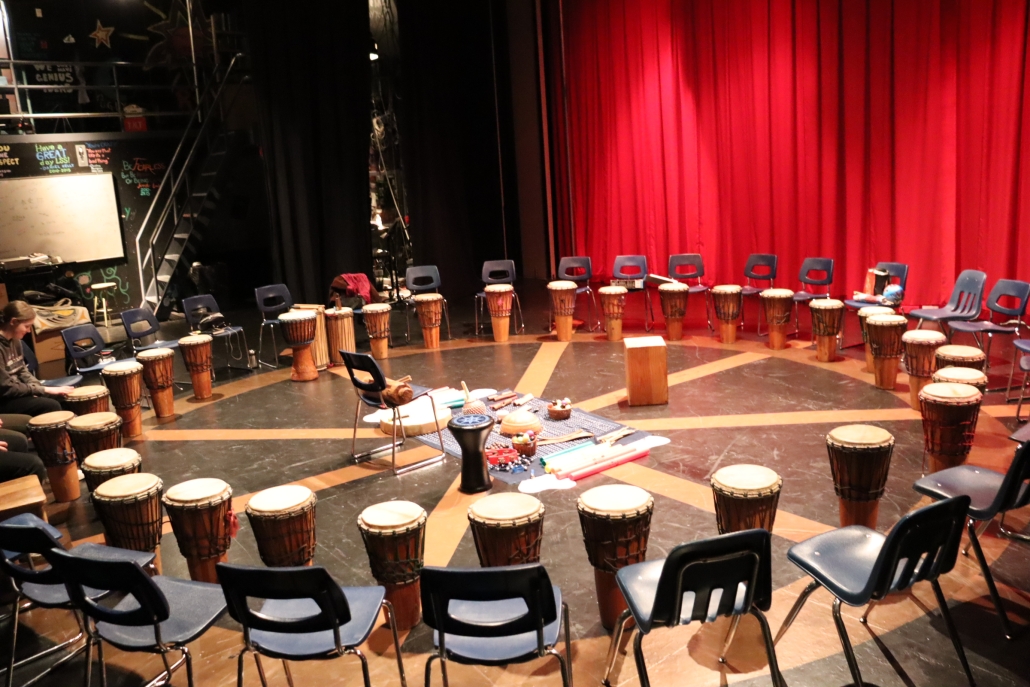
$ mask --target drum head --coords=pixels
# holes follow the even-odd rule
[[[299,321],[313,319],[317,316],[315,311],[311,310],[291,310],[278,316],[279,321]]]
[[[611,295],[618,295],[627,294],[628,290],[622,286],[613,286],[609,285],[600,287],[598,291],[600,294]]]
[[[866,323],[867,327],[872,326],[896,326],[908,323],[907,318],[901,315],[891,314],[875,314],[866,318]]]
[[[407,529],[423,520],[427,517],[426,511],[419,505],[411,502],[398,500],[380,503],[369,507],[362,511],[358,519],[360,524],[370,530],[385,532]]]
[[[348,307],[342,307],[340,308],[332,308],[326,310],[326,317],[336,317],[353,318],[353,309]]]
[[[104,482],[94,490],[94,496],[105,499],[120,500],[135,496],[149,491],[161,485],[161,480],[155,475],[148,473],[137,473],[118,476]]]
[[[551,290],[574,290],[578,287],[575,282],[564,280],[556,280],[548,283],[547,288]]]
[[[513,286],[509,284],[492,284],[484,286],[484,293],[503,293],[513,291]]]
[[[902,341],[906,343],[914,343],[933,344],[947,341],[946,335],[941,332],[933,330],[911,330],[904,333]]]
[[[659,291],[674,292],[685,292],[689,291],[689,286],[681,282],[675,282],[671,283],[661,283],[658,288]]]
[[[251,498],[247,505],[247,512],[268,513],[275,513],[293,510],[305,503],[312,497],[313,493],[310,489],[301,485],[283,485],[260,491]]]
[[[719,293],[734,294],[742,292],[742,287],[739,285],[718,285],[711,288],[711,293]]]
[[[213,340],[211,336],[206,334],[187,335],[178,340],[179,346],[191,346],[200,345],[211,342]]]
[[[478,521],[488,523],[502,523],[523,520],[530,518],[542,512],[544,508],[542,503],[533,496],[517,492],[492,494],[473,503],[468,510],[469,516]]]
[[[653,503],[653,497],[646,491],[638,487],[630,485],[606,485],[587,490],[579,497],[578,504],[580,510],[602,515],[619,516],[630,515],[646,511]]]
[[[119,376],[130,375],[142,371],[143,367],[140,363],[134,360],[124,360],[112,364],[106,367],[102,370],[102,374],[106,376]]]
[[[90,385],[76,388],[69,392],[66,396],[67,400],[81,401],[99,398],[109,395],[108,387],[97,385]]]
[[[48,427],[67,424],[72,419],[76,417],[74,412],[70,411],[62,410],[60,411],[54,411],[46,413],[33,417],[29,422],[29,427],[36,428]]]
[[[841,301],[836,299],[822,298],[810,300],[809,303],[809,307],[813,309],[843,309],[845,304]]]
[[[389,304],[383,303],[374,303],[363,306],[363,313],[381,313],[390,311],[391,308]]]
[[[89,468],[96,471],[105,471],[117,469],[133,465],[141,461],[140,454],[134,450],[129,448],[116,448],[99,451],[90,455],[84,460],[82,464],[84,468]]]
[[[828,441],[840,446],[861,447],[869,447],[886,446],[894,443],[894,437],[886,430],[879,427],[867,425],[847,425],[832,429],[827,436]]]
[[[948,367],[937,370],[933,375],[933,380],[936,382],[964,384],[973,386],[982,385],[986,385],[988,378],[984,373],[974,368],[962,367]]]
[[[69,429],[84,431],[102,428],[117,424],[121,421],[117,414],[110,412],[98,412],[75,417],[68,421],[67,425]]]
[[[763,466],[744,464],[722,467],[711,476],[712,487],[716,487],[725,492],[746,495],[778,490],[783,481],[775,471]]]
[[[877,315],[888,315],[895,314],[895,311],[891,308],[884,306],[868,306],[858,309],[858,315],[861,318],[865,318]]]
[[[173,356],[174,356],[174,351],[169,348],[155,348],[142,351],[136,354],[137,360],[158,360]]]
[[[763,290],[759,295],[764,298],[792,298],[794,294],[793,290],[781,288],[771,288]]]
[[[213,478],[198,478],[175,485],[166,491],[164,497],[164,501],[184,504],[208,501],[223,495],[227,492],[231,495],[231,487],[221,479]]]
[[[960,345],[945,345],[938,348],[936,352],[938,356],[942,356],[958,360],[973,361],[981,360],[985,359],[985,353],[978,348],[970,346]]]
[[[928,400],[977,403],[982,397],[980,391],[973,386],[961,383],[933,382],[923,387],[919,394],[921,399],[925,396]]]
[[[418,294],[413,297],[413,299],[416,303],[423,302],[427,302],[442,301],[444,297],[440,294],[436,293],[426,293],[424,294]]]

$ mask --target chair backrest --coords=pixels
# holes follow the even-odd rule
[[[692,279],[701,279],[705,273],[702,255],[698,254],[679,254],[677,255],[670,255],[668,265],[668,275],[670,278],[687,280]]]
[[[255,288],[255,293],[258,309],[262,314],[265,321],[277,319],[278,315],[288,311],[294,304],[292,297],[285,284],[274,284]]]
[[[973,318],[978,317],[982,309],[983,291],[986,280],[986,273],[976,270],[963,270],[957,278],[950,298],[947,307],[959,314]]]
[[[803,285],[816,286],[828,286],[833,283],[834,260],[827,258],[806,258],[803,262],[799,272],[799,280]],[[812,273],[824,273],[823,277],[813,277]]]
[[[898,279],[898,284],[904,291],[907,287],[907,279],[909,270],[909,266],[905,263],[889,262],[878,262],[875,269],[886,271],[889,275],[889,279]]]
[[[1018,447],[1009,468],[1004,477],[995,502],[997,513],[1020,508],[1030,504],[1030,441]]]
[[[483,262],[481,277],[485,285],[498,284],[514,284],[516,277],[515,264],[513,260],[492,260]]]
[[[643,255],[620,255],[615,258],[613,266],[613,277],[620,279],[641,279],[647,276],[648,272],[648,264],[647,257]],[[627,268],[633,268],[628,272]]]
[[[744,269],[744,275],[747,280],[769,281],[770,286],[777,277],[778,257],[773,254],[751,254],[746,262]]]
[[[94,324],[81,324],[61,330],[61,334],[69,354],[73,360],[78,361],[91,356],[100,355],[106,344]],[[88,346],[84,345],[86,341],[90,342]]]
[[[198,330],[201,319],[208,314],[220,312],[219,307],[214,297],[209,294],[203,294],[201,295],[193,296],[183,299],[182,306],[186,321],[191,330]]]
[[[421,293],[436,290],[440,288],[441,282],[440,274],[436,265],[425,265],[423,266],[411,266],[406,269],[405,280],[405,284],[409,291],[413,293]]]
[[[63,548],[57,538],[46,530],[42,521],[37,524],[30,523],[20,524],[18,517],[0,523],[0,570],[19,582],[26,582],[40,584],[62,584],[65,580],[50,566],[38,569],[23,565],[17,556],[11,558],[12,553],[41,555],[53,548]]]
[[[970,502],[969,496],[959,496],[942,500],[911,512],[901,518],[887,536],[872,570],[866,591],[870,592],[873,599],[882,598],[890,592],[901,591],[920,581],[933,580],[951,570],[955,564]],[[833,555],[833,551],[821,551],[822,555]]]
[[[562,280],[572,281],[576,283],[588,283],[592,277],[592,262],[590,257],[582,256],[570,256],[560,258],[557,274],[557,279]]]
[[[151,335],[158,335],[160,327],[155,315],[147,307],[123,310],[120,314],[121,321],[131,345],[131,343]]]
[[[353,385],[364,392],[379,393],[388,388],[385,376],[375,359],[370,354],[352,352],[341,350],[340,352]],[[367,373],[372,377],[371,381],[363,381],[355,375],[355,371],[361,371]]]
[[[660,573],[652,614],[652,623],[657,626],[673,626],[694,621],[709,622],[722,615],[736,615],[747,613],[753,605],[762,610],[769,610],[772,598],[771,565],[771,536],[767,530],[752,529],[679,545],[670,552]]]
[[[339,627],[351,621],[351,612],[345,595],[326,569],[320,566],[275,568],[255,567],[218,563],[216,567],[219,581],[222,587],[230,616],[243,626],[245,635],[252,630],[295,634],[333,630],[337,648],[340,649]],[[311,599],[317,606],[317,612],[301,617],[277,617],[252,609],[248,603],[249,599],[259,600],[272,599]]]
[[[170,612],[167,599],[148,574],[135,561],[115,560],[105,560],[73,555],[61,549],[56,548],[43,552],[44,557],[64,579],[69,596],[76,607],[95,621],[104,622],[122,626],[156,626],[169,618]],[[88,597],[84,587],[111,591],[119,595],[132,596],[136,602],[135,606],[120,610],[102,605]]]
[[[1011,318],[1022,318],[1025,313],[1030,295],[1030,283],[1017,280],[999,279],[990,292],[987,299],[987,308],[993,312]],[[1014,302],[1009,305],[1002,305],[1001,300],[1010,297]]]

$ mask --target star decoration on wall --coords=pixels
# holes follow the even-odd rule
[[[103,27],[99,19],[97,20],[96,29],[93,33],[89,34],[89,37],[95,39],[95,48],[99,48],[101,44],[105,45],[106,47],[111,48],[110,36],[111,36],[115,29],[114,27]]]

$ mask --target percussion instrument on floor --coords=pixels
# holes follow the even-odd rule
[[[966,367],[981,371],[985,371],[986,363],[986,355],[981,349],[972,346],[958,345],[944,345],[936,349],[937,368],[956,367]]]
[[[710,478],[713,494],[718,532],[723,534],[758,528],[772,532],[783,480],[775,471],[763,466],[744,464],[721,467]]]
[[[972,446],[982,398],[982,394],[974,387],[964,384],[934,382],[925,386],[919,396],[923,427],[925,452],[929,457],[929,472],[933,473],[965,463]]]
[[[340,308],[330,308],[325,311],[330,360],[335,365],[344,365],[344,360],[338,351],[342,350],[352,352],[356,351],[353,317],[353,309],[346,307]]]
[[[835,493],[839,499],[840,527],[858,524],[875,530],[877,523],[879,502],[884,492],[895,442],[894,438],[888,431],[878,427],[866,425],[846,425],[831,430],[826,438],[827,447]]]
[[[316,334],[317,320],[316,313],[309,310],[291,310],[277,316],[285,342],[291,346],[292,360],[291,381],[311,381],[318,378],[318,374],[311,349]]]
[[[174,350],[167,348],[156,348],[139,352],[136,357],[137,361],[143,366],[143,380],[149,392],[155,414],[159,418],[174,416]]]
[[[549,282],[547,286],[551,298],[552,308],[552,314],[554,318],[556,336],[558,341],[566,342],[571,341],[573,330],[573,319],[577,286],[575,282],[563,280]]]
[[[80,416],[92,413],[108,412],[110,408],[109,403],[110,393],[107,387],[100,385],[89,385],[72,389],[63,399],[63,404],[67,409]]]
[[[294,304],[293,309],[303,311],[311,311],[315,313],[316,319],[315,334],[310,349],[316,370],[321,371],[327,369],[329,365],[329,356],[325,314],[326,310],[325,306],[320,304]]]
[[[100,412],[75,417],[67,421],[67,431],[76,456],[80,462],[90,455],[103,450],[122,447],[122,440],[120,430],[123,421],[117,414],[109,412]]]
[[[372,355],[378,360],[386,359],[389,355],[390,319],[391,309],[390,305],[385,303],[372,303],[365,305],[362,309],[363,317],[367,332],[369,337]]]
[[[438,349],[440,344],[440,330],[443,314],[444,298],[441,294],[435,293],[416,294],[413,299],[422,332],[425,349]]]
[[[143,365],[134,360],[126,360],[117,362],[108,366],[102,370],[102,376],[110,392],[110,399],[115,411],[124,420],[121,429],[123,438],[130,438],[142,434],[142,381]]]
[[[420,576],[424,560],[426,512],[420,505],[407,501],[389,501],[368,507],[358,516],[358,526],[368,555],[372,573],[377,582],[386,588],[386,598],[392,605],[398,631],[408,630],[418,624],[421,616],[420,607]]]
[[[81,494],[77,473],[78,467],[75,454],[67,430],[67,423],[76,416],[71,410],[61,410],[45,413],[31,418],[28,424],[28,431],[37,453],[45,466],[55,501],[63,503],[77,500]]]
[[[845,307],[844,303],[840,300],[827,298],[820,298],[809,301],[809,305],[813,334],[816,338],[817,358],[818,362],[833,362],[837,358],[836,354],[839,335],[842,329]]]
[[[737,321],[740,317],[742,306],[742,287],[738,285],[717,285],[711,288],[711,294],[716,317],[719,321],[720,340],[724,343],[735,343],[737,334]]]
[[[316,545],[315,508],[317,498],[311,490],[301,485],[282,485],[258,492],[248,501],[245,511],[256,541],[261,559],[268,567],[312,566]]]
[[[665,320],[667,332],[667,338],[671,341],[681,340],[683,336],[683,322],[686,316],[688,301],[689,289],[688,285],[681,282],[659,284],[659,293],[663,315]]]
[[[781,350],[786,348],[787,323],[789,323],[793,302],[794,292],[789,289],[777,288],[764,289],[760,294],[769,328],[769,347],[774,350]]]
[[[622,323],[625,300],[628,290],[621,286],[603,286],[598,289],[601,306],[605,319],[605,328],[607,340],[616,342],[622,340]]]
[[[945,344],[947,339],[943,333],[935,330],[927,330],[917,329],[904,332],[902,339],[905,357],[905,365],[909,375],[910,405],[915,409],[919,409],[918,395],[923,386],[930,382],[936,367],[935,351]]]
[[[88,456],[82,461],[81,468],[83,472],[86,485],[90,492],[95,492],[100,485],[109,480],[122,475],[140,473],[142,460],[140,454],[132,449],[123,447],[99,451]]]
[[[227,561],[227,553],[238,526],[231,502],[232,489],[226,482],[215,478],[199,478],[180,483],[168,489],[162,499],[181,553],[186,560],[191,579],[198,581],[217,583],[216,563]]]
[[[491,284],[484,287],[484,294],[491,321],[494,342],[504,342],[508,340],[509,334],[511,310],[514,297],[514,290],[511,284]]]
[[[866,372],[873,373],[874,371],[872,351],[869,345],[866,324],[867,318],[876,315],[892,315],[897,313],[891,308],[884,306],[867,306],[859,309],[857,312],[860,328],[865,346]]]
[[[212,371],[213,367],[212,336],[205,334],[195,334],[181,338],[178,342],[181,353],[191,379],[194,396],[195,400],[204,400],[212,397]]]
[[[161,504],[162,481],[155,475],[147,473],[136,473],[117,476],[102,483],[92,493],[91,498],[94,509],[104,528],[104,534],[107,545],[120,548],[156,554],[154,564],[159,574],[161,570],[160,544],[163,524]]]
[[[903,336],[907,330],[908,322],[907,318],[901,315],[893,314],[889,315],[874,315],[865,319],[869,345],[873,356],[874,382],[877,388],[891,390],[895,388],[899,362],[904,351]]]
[[[935,371],[932,378],[932,382],[941,382],[967,384],[976,388],[983,394],[987,393],[988,376],[981,371],[973,368],[965,367],[946,367]]]
[[[495,423],[494,417],[483,414],[456,415],[448,422],[447,427],[458,444],[461,452],[461,476],[459,491],[469,494],[487,491],[492,486],[485,454],[485,447]]]
[[[627,607],[623,596],[616,582],[615,575],[619,569],[645,560],[651,520],[654,508],[654,499],[647,491],[631,485],[606,485],[587,490],[578,499],[577,508],[589,562],[594,569],[597,598],[602,624],[608,631],[613,628],[619,616]]]
[[[543,532],[544,506],[536,497],[516,492],[508,492],[489,495],[473,503],[468,510],[468,516],[480,562],[483,567],[495,567],[539,562]]]

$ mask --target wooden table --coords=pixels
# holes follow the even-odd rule
[[[47,498],[37,477],[31,475],[0,483],[0,521],[25,513],[31,513],[46,521],[47,519],[45,508]]]

